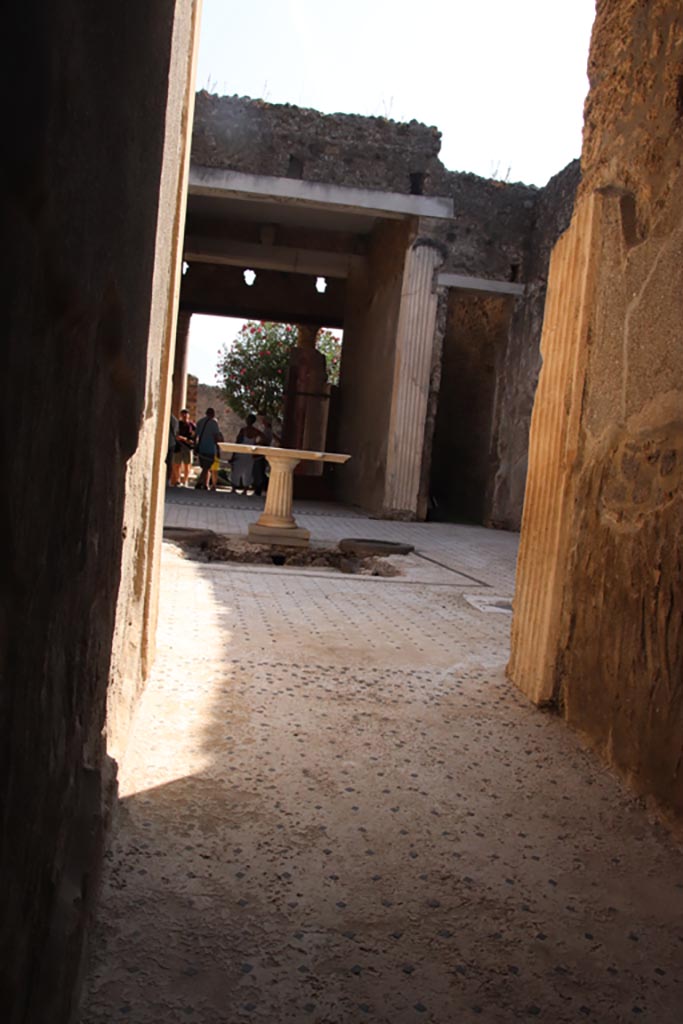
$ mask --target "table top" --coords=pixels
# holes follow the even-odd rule
[[[245,453],[275,457],[280,456],[293,459],[318,461],[338,463],[345,463],[352,456],[345,454],[321,452],[316,452],[305,450],[282,448],[274,446],[251,445],[226,442],[219,442],[218,446],[222,451],[240,453]]]

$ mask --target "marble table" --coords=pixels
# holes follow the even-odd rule
[[[311,532],[298,526],[292,514],[293,472],[300,461],[307,460],[344,464],[351,455],[235,443],[219,442],[220,453],[237,453],[265,456],[270,466],[270,475],[264,511],[256,522],[249,525],[248,539],[256,543],[280,544],[305,547],[309,542]]]

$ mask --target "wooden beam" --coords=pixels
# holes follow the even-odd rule
[[[468,291],[485,292],[491,294],[523,295],[525,291],[525,285],[520,283],[489,279],[467,275],[443,272],[438,274],[437,281],[438,286],[461,289]]]
[[[366,263],[365,257],[352,254],[235,241],[202,237],[190,236],[185,239],[184,258],[188,263],[197,262],[239,266],[245,269],[263,269],[283,271],[326,277],[346,278],[352,269],[362,269]]]

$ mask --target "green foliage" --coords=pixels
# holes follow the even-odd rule
[[[238,415],[245,417],[252,412],[277,417],[282,417],[285,387],[290,351],[297,343],[297,330],[295,326],[277,323],[250,321],[241,328],[232,345],[224,345],[219,357],[217,374],[222,386],[228,404]],[[327,358],[328,380],[334,384],[338,383],[341,354],[341,343],[330,331],[322,330],[318,333],[317,346]]]
[[[333,385],[339,385],[341,357],[341,343],[338,337],[328,330],[323,329],[318,332],[316,343],[316,348],[326,356],[327,364],[327,378],[329,383]]]

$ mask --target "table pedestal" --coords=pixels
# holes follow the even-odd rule
[[[248,525],[248,540],[254,543],[301,547],[309,547],[310,531],[304,528],[296,527],[286,529],[279,527],[265,527],[256,522]]]
[[[293,471],[301,460],[342,464],[349,460],[350,455],[293,449],[283,449],[266,446],[219,442],[220,453],[245,453],[265,456],[271,469],[264,511],[256,522],[248,526],[248,539],[256,543],[305,547],[309,542],[311,531],[298,527],[292,513]]]
[[[270,466],[270,475],[264,511],[256,522],[248,526],[248,538],[257,543],[283,544],[293,546],[308,546],[311,531],[298,527],[292,513],[293,473],[301,458],[283,454],[275,448],[266,457]]]

